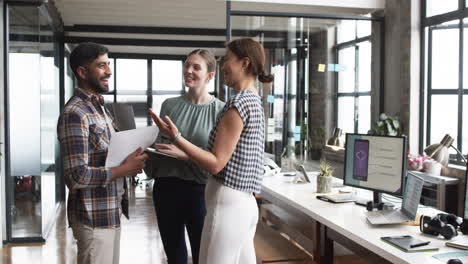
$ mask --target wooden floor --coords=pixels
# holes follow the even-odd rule
[[[132,192],[130,198],[130,220],[123,218],[121,244],[121,263],[140,264],[158,264],[167,263],[165,256],[156,221],[151,194],[151,189],[147,189],[143,187],[136,187]],[[0,252],[2,257],[0,263],[27,264],[34,263],[61,264],[76,263],[76,247],[71,230],[67,225],[65,210],[62,208],[57,217],[57,221],[47,239],[46,243],[23,244],[19,245],[9,244],[1,248]],[[259,225],[255,239],[255,246],[259,263],[298,264],[314,263],[309,256],[295,247],[276,233],[264,227]],[[351,261],[344,261],[340,263],[354,263]]]

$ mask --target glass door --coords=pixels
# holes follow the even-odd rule
[[[52,30],[41,6],[33,5],[21,5],[7,4],[8,39],[7,84],[5,93],[7,98],[6,139],[6,204],[7,238],[8,242],[26,242],[43,241],[55,218],[56,208],[59,202],[56,197],[56,185],[61,182],[57,179],[61,175],[56,162],[59,156],[56,132],[56,126],[59,113],[59,74],[57,44]]]
[[[310,19],[294,17],[281,17],[257,16],[253,15],[247,16],[237,15],[231,17],[232,39],[245,38],[252,38],[260,42],[264,46],[266,55],[266,70],[274,74],[275,78],[273,84],[256,84],[264,102],[267,129],[266,138],[266,151],[275,155],[276,162],[280,163],[280,156],[302,156],[306,153],[308,132],[307,113],[309,82],[308,64],[310,53],[309,39],[312,34],[327,29],[324,25],[313,23]]]

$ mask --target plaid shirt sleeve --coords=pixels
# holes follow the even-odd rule
[[[89,126],[86,115],[80,115],[80,113],[74,112],[65,112],[60,117],[58,129],[58,135],[60,143],[63,160],[65,177],[65,182],[69,189],[77,189],[101,187],[107,185],[111,180],[111,170],[102,166],[91,166],[94,164],[90,164],[89,141]],[[106,151],[101,155],[107,155]]]

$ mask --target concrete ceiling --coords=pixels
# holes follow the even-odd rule
[[[62,16],[65,25],[85,24],[104,25],[122,25],[143,26],[166,27],[217,28],[220,29],[225,28],[226,14],[226,2],[223,0],[98,0],[55,0],[56,5]],[[252,2],[232,2],[231,10],[233,10],[309,13],[320,14],[363,15],[373,11],[366,6],[364,8],[356,8],[329,6],[276,4],[268,3]],[[308,1],[313,4],[314,0]]]
[[[189,28],[226,29],[226,0],[89,0],[55,0],[55,4],[63,20],[65,26],[84,25],[159,27]],[[279,0],[261,0],[248,2],[241,0],[231,1],[231,10],[282,12],[317,14],[350,15],[366,15],[376,9],[374,1],[381,2],[385,0],[347,0],[347,2],[357,2],[360,6],[347,4],[345,8],[336,6],[336,0],[330,0],[332,5],[326,6],[327,1],[319,0],[290,0],[296,4],[284,4],[278,3]],[[258,29],[274,31],[284,31],[291,27],[289,18],[255,17],[239,17],[233,16],[231,25],[233,29],[251,30]],[[66,32],[66,36],[80,36],[118,38],[206,40],[224,41],[224,36],[157,35],[149,34],[145,36],[129,33],[99,33]],[[133,52],[141,50],[151,53],[174,53],[181,54],[191,51],[194,47],[170,50],[169,47],[149,47],[136,49],[131,47],[116,46],[110,51],[121,52]],[[306,19],[301,22],[307,30],[312,31],[335,24],[337,20],[329,19]],[[222,53],[222,49],[214,49],[216,53]],[[373,3],[367,5],[363,2]]]

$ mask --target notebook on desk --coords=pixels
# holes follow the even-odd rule
[[[372,224],[380,225],[381,224],[396,224],[414,221],[416,216],[424,181],[423,179],[408,172],[408,174],[405,191],[403,197],[402,206],[400,209],[392,210],[385,210],[373,211],[367,212],[366,216],[368,221]]]
[[[341,203],[352,202],[355,200],[355,196],[351,193],[338,193],[334,194],[330,194],[318,195],[317,198],[323,200],[328,201],[334,203]]]

